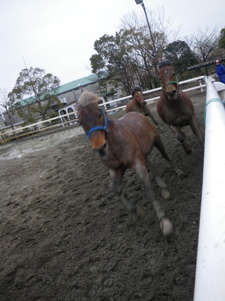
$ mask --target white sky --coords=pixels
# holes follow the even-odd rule
[[[144,13],[141,5],[137,5],[134,0],[13,0],[0,0],[0,88],[10,92],[13,88],[21,70],[25,68],[23,58],[27,67],[39,67],[59,78],[62,84],[87,76],[91,74],[90,57],[95,54],[94,47],[94,42],[105,34],[112,35],[116,32],[122,17],[134,11],[145,19]],[[164,8],[164,16],[165,20],[170,20],[171,24],[171,29],[175,31],[180,27],[179,38],[183,38],[187,35],[191,35],[195,33],[200,29],[213,28],[217,26],[220,28],[225,27],[225,0],[219,0],[209,1],[201,0],[188,0],[184,1],[178,0],[159,0],[155,1],[149,0],[144,0],[146,10],[153,11],[159,9]]]

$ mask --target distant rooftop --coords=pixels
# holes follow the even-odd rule
[[[66,84],[60,86],[58,90],[57,95],[60,94],[76,89],[80,87],[80,86],[82,87],[93,83],[99,81],[98,75],[92,74],[86,77],[75,80]]]
[[[59,95],[70,91],[75,89],[79,89],[79,87],[82,87],[96,82],[99,81],[98,75],[92,74],[91,75],[78,79],[60,86],[59,87],[57,91],[56,95]],[[19,104],[21,105],[19,106],[25,106],[34,102],[35,102],[35,97],[33,96],[30,97],[25,99],[26,100],[21,100],[16,103]]]

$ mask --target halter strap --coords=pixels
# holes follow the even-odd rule
[[[171,84],[176,84],[178,86],[178,82],[179,83],[177,75],[176,76],[176,80],[174,81],[170,81],[166,83],[167,84],[163,86],[162,88],[166,93],[166,87]],[[178,87],[177,88],[178,91]]]
[[[90,129],[88,133],[87,134],[88,139],[90,139],[91,134],[95,131],[101,130],[106,132],[108,127],[109,127],[110,122],[107,118],[106,114],[104,110],[100,109],[101,114],[104,118],[104,125],[102,126],[96,126]]]

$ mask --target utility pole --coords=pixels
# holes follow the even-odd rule
[[[142,7],[144,11],[148,27],[150,35],[151,43],[152,41],[153,53],[153,63],[155,70],[157,77],[158,75],[158,68],[157,70],[158,60],[157,51],[155,45],[155,40],[153,36],[151,28],[147,14],[145,6],[143,0],[135,0],[136,4],[141,4]]]

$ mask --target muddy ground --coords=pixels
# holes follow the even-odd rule
[[[162,159],[157,150],[153,150],[150,158],[169,187],[171,198],[164,202],[166,213],[173,223],[175,233],[168,245],[161,233],[156,215],[151,204],[145,200],[143,188],[138,177],[131,170],[126,173],[123,183],[129,197],[143,209],[144,216],[141,222],[135,224],[132,216],[111,190],[111,181],[108,171],[94,152],[82,131],[78,132],[75,126],[61,132],[21,140],[0,146],[0,231],[1,235],[0,246],[0,301],[43,301],[47,300],[62,301],[165,301],[193,301],[202,183],[203,159],[203,150],[197,140],[188,127],[184,129],[194,149],[194,154],[187,156],[166,125],[160,121],[153,104],[153,113],[163,128],[162,138],[168,153],[177,165],[186,172],[187,178],[180,180],[171,170],[166,161]],[[196,115],[204,130],[204,116],[205,94],[200,93],[193,98]],[[152,186],[157,197],[161,198],[159,190],[152,176]],[[109,115],[117,119],[120,114]]]

